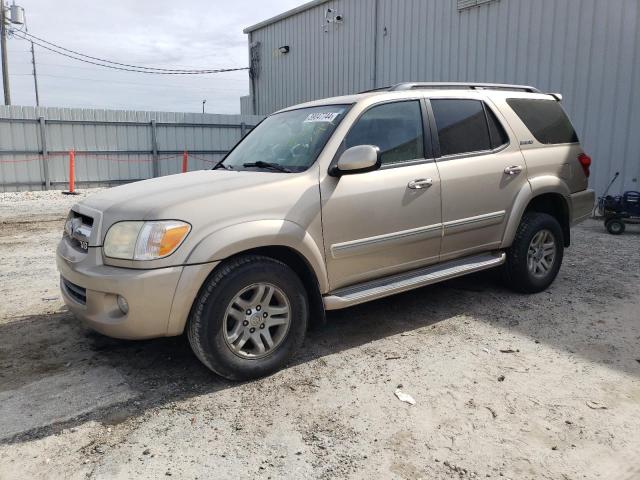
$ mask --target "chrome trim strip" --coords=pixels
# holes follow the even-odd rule
[[[367,282],[338,290],[323,297],[325,309],[330,310],[344,308],[421,287],[482,270],[499,266],[505,262],[506,255],[503,251],[476,255],[451,261],[402,274]]]
[[[381,165],[380,170],[385,170],[395,168],[425,164],[434,163],[436,159],[430,158],[423,158],[421,159],[411,160],[385,164]]]
[[[346,256],[361,254],[366,250],[372,249],[383,248],[390,243],[405,240],[408,242],[413,241],[416,236],[424,235],[428,238],[441,235],[442,227],[442,223],[411,229],[360,239],[334,244],[330,247],[331,253],[333,258],[340,258]]]
[[[505,210],[489,213],[446,222],[443,224],[445,236],[448,229],[459,227],[474,225],[476,229],[478,223],[487,223],[483,226],[487,226],[499,223],[503,220],[506,214]]]
[[[468,158],[475,157],[479,157],[499,153],[511,146],[511,140],[508,142],[494,149],[477,151],[473,152],[468,152],[457,154],[452,154],[441,156],[436,159],[436,162],[440,162],[452,160]]]

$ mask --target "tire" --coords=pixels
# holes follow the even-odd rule
[[[626,227],[625,223],[620,219],[615,218],[605,221],[605,227],[610,234],[615,235],[620,235],[625,232]]]
[[[193,351],[203,364],[217,374],[229,380],[246,380],[268,375],[282,368],[302,344],[305,336],[309,319],[309,310],[307,294],[301,281],[291,268],[285,264],[272,258],[255,255],[247,255],[224,262],[213,273],[204,284],[192,308],[187,328],[187,336]],[[270,348],[266,334],[273,344]],[[262,294],[262,301],[257,297]],[[261,285],[264,293],[260,293]],[[287,317],[288,323],[283,325]],[[267,296],[270,300],[264,301]]]
[[[513,290],[522,293],[535,293],[545,290],[556,278],[562,262],[564,250],[564,240],[561,226],[555,218],[545,213],[530,212],[524,215],[518,228],[512,245],[506,252],[506,262],[503,269],[503,275],[506,285]],[[551,243],[553,243],[554,251],[551,257]]]

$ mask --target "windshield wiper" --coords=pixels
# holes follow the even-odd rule
[[[288,173],[292,173],[291,170],[279,164],[270,162],[260,161],[255,161],[257,162],[245,163],[244,162],[243,167],[248,168],[255,167],[259,168],[275,170],[276,171]]]
[[[233,168],[224,164],[224,160],[223,160],[219,162],[211,169],[214,170],[220,168],[222,168],[226,170],[233,170]]]

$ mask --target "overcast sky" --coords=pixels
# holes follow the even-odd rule
[[[195,0],[170,2],[165,0],[122,0],[100,1],[74,0],[15,0],[25,9],[29,32],[48,41],[82,53],[123,63],[172,68],[228,68],[248,66],[247,36],[241,32],[246,27],[304,3],[306,0]],[[194,76],[165,76],[116,71],[75,61],[36,47],[36,57],[41,105],[188,112],[201,112],[203,98],[207,100],[206,111],[210,113],[239,113],[239,97],[248,94],[249,84],[247,71]],[[8,49],[12,104],[34,106],[35,102],[29,43],[16,38],[8,38]]]

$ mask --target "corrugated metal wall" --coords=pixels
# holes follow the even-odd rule
[[[252,98],[249,94],[244,96],[240,97],[240,110],[242,114],[251,114],[252,110]]]
[[[375,13],[369,1],[347,1],[338,0],[327,2],[249,34],[249,42],[255,41],[260,42],[260,66],[256,83],[256,111],[270,113],[279,108],[311,99],[338,95],[344,92],[351,92],[370,88],[373,72],[371,60],[374,52],[373,35]],[[328,7],[337,8],[349,21],[342,24],[325,25],[324,13]],[[291,48],[288,54],[280,54],[278,48],[287,45]]]
[[[69,150],[76,150],[76,180],[80,186],[118,183],[176,173],[182,169],[182,152],[186,149],[189,153],[188,164],[189,170],[207,168],[237,143],[243,133],[259,122],[262,117],[252,116],[156,112],[21,107],[17,106],[5,107],[0,108],[0,191],[40,189],[45,187],[47,175],[52,186],[59,188],[68,181]]]
[[[640,75],[640,2],[635,0],[501,0],[458,12],[456,0],[335,0],[251,32],[250,40],[261,42],[261,69],[255,84],[257,112],[264,114],[303,101],[383,86],[403,81],[469,81],[532,84],[545,91],[564,93],[565,105],[587,150],[594,157],[591,184],[601,194],[616,170],[622,174],[612,190],[640,189]],[[327,7],[337,8],[345,23],[330,25],[326,34],[321,28]],[[290,45],[291,51],[286,55],[275,54],[280,45]]]

